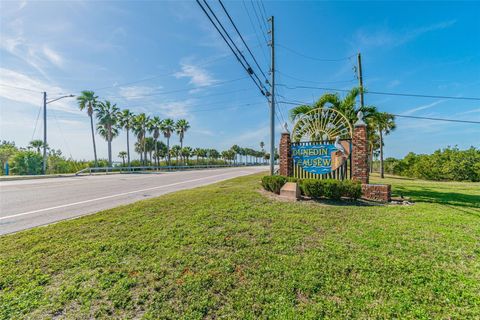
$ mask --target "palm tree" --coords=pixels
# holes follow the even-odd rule
[[[377,112],[375,116],[372,120],[373,124],[372,124],[378,131],[380,151],[380,174],[381,178],[384,178],[383,149],[383,134],[387,135],[396,128],[395,120],[394,116],[388,113],[384,112]]]
[[[124,151],[120,151],[118,155],[118,157],[122,159],[122,163],[125,168],[125,158],[127,157],[128,153]]]
[[[146,137],[145,140],[145,148],[149,156],[150,162],[150,166],[152,163],[152,157],[155,152],[156,146],[155,147],[155,142],[153,137]]]
[[[179,145],[175,145],[171,148],[169,156],[174,156],[176,161],[177,166],[178,164],[178,157],[181,156],[181,147]]]
[[[241,153],[240,151],[241,149],[238,145],[234,145],[230,148],[235,152],[235,157],[236,159],[237,155]],[[241,157],[240,160],[239,162],[241,162]]]
[[[360,93],[360,89],[357,87],[353,87],[343,99],[337,94],[327,93],[323,95],[312,105],[300,105],[290,110],[290,117],[292,121],[314,109],[318,108],[329,107],[334,109],[342,113],[347,118],[352,126],[357,120],[357,115],[359,111],[363,112],[366,121],[376,113],[376,108],[372,106],[367,106],[356,108],[356,100]]]
[[[30,141],[29,146],[29,147],[34,148],[37,150],[37,153],[40,153],[40,150],[43,146],[44,145],[43,140],[38,139]],[[47,147],[48,149],[48,146]]]
[[[167,149],[168,165],[170,165],[170,157],[171,159],[170,151],[169,142],[171,135],[175,128],[175,122],[171,119],[164,119],[161,124],[161,130],[167,140]]]
[[[186,132],[190,127],[190,126],[187,120],[183,119],[180,119],[176,122],[175,127],[176,132],[179,136],[179,139],[181,148],[183,148],[183,144],[184,136]]]
[[[145,142],[147,128],[147,124],[149,123],[150,118],[144,113],[139,113],[134,119],[134,124],[132,128],[132,129],[137,137],[137,140],[141,146],[141,150],[143,151],[143,159],[144,165],[146,165],[147,157],[146,144],[145,146],[146,140]]]
[[[112,153],[111,144],[113,137],[117,136],[119,132],[119,128],[118,121],[120,111],[116,104],[111,104],[109,100],[98,103],[98,104],[95,110],[96,112],[96,117],[98,121],[97,128],[98,132],[107,140],[108,146],[108,156],[109,166],[112,167]]]
[[[158,151],[157,146],[157,141],[159,137],[160,133],[160,129],[162,124],[162,120],[157,116],[154,116],[148,123],[148,129],[151,134],[153,131],[154,147],[154,151],[156,155]],[[159,164],[158,162],[157,167]]]
[[[126,130],[127,144],[127,161],[129,167],[130,165],[130,158],[129,137],[129,132],[132,128],[134,124],[134,120],[135,116],[130,110],[126,109],[121,112],[121,113],[119,117],[119,122],[120,126]]]
[[[82,91],[80,95],[77,97],[78,105],[79,103],[79,108],[82,112],[85,108],[87,111],[87,113],[90,118],[91,129],[92,139],[94,154],[95,166],[98,166],[95,139],[93,116],[94,110],[98,102],[97,103],[98,96],[95,96],[95,93],[92,91]]]
[[[185,161],[188,166],[188,161],[190,156],[193,155],[193,150],[192,148],[187,146],[188,147],[185,147],[181,148],[181,154]]]
[[[202,156],[202,149],[200,148],[195,148],[193,151],[193,155],[197,156],[196,157],[196,163],[198,166],[199,162],[199,157]]]

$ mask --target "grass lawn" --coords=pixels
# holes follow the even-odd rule
[[[0,237],[0,318],[100,318],[104,317],[157,319],[162,318],[208,319],[217,318],[257,319],[382,318],[480,319],[480,183],[429,182],[390,177],[384,181],[392,184],[394,193],[411,197],[417,203],[413,206],[333,206],[315,203],[283,203],[264,196],[258,192],[261,175],[254,175],[144,201],[81,218],[6,236]]]

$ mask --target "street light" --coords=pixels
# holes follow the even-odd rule
[[[43,174],[46,174],[47,154],[47,104],[57,101],[64,98],[74,97],[76,96],[72,94],[63,96],[47,101],[47,93],[43,91],[44,105],[44,111],[43,115],[44,119],[44,129],[43,150],[43,165],[42,170]]]

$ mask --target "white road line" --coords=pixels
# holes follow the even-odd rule
[[[233,172],[228,172],[222,174],[195,179],[191,180],[183,181],[166,185],[154,187],[122,193],[103,197],[86,200],[73,203],[66,204],[53,207],[36,210],[21,213],[8,216],[0,217],[0,221],[21,216],[47,211],[55,209],[63,208],[77,205],[92,202],[108,199],[116,197],[123,196],[135,193],[158,189],[175,186],[177,185],[194,182],[206,179],[214,178],[230,174]],[[244,171],[237,171],[236,173],[251,173]]]

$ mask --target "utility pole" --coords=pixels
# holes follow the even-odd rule
[[[274,119],[275,111],[275,57],[274,34],[274,16],[271,16],[269,20],[271,24],[271,28],[270,32],[271,38],[270,44],[271,48],[271,79],[270,112],[270,174],[272,175],[274,174],[275,152],[275,117]]]
[[[46,175],[47,155],[47,93],[43,91],[43,100],[44,104],[43,111],[44,133],[43,142],[43,162],[42,173]]]
[[[360,105],[363,110],[364,104],[364,90],[363,85],[362,70],[361,55],[359,52],[357,56],[358,58],[358,75],[360,91]]]

